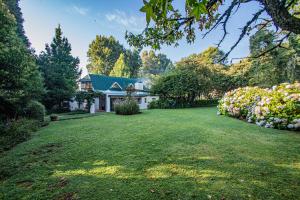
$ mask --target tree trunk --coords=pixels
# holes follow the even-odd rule
[[[292,32],[296,34],[300,34],[300,19],[296,17],[289,13],[289,11],[285,6],[287,5],[281,5],[281,2],[278,0],[257,0],[262,4],[263,4],[266,9],[267,13],[271,16],[275,25],[279,27],[283,30]]]

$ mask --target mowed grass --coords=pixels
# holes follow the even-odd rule
[[[216,115],[216,108],[200,108],[198,109],[158,110],[145,111],[141,114],[132,116],[119,116],[112,114],[104,114],[94,117],[54,122],[37,132],[32,139],[1,155],[1,182],[0,199],[153,199],[290,199],[300,199],[300,133],[261,128],[235,119]]]

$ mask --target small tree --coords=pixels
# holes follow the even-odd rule
[[[87,92],[83,91],[78,91],[80,92],[77,92],[75,96],[75,100],[76,100],[78,104],[78,108],[81,109],[81,104],[84,102],[86,94],[85,93]]]
[[[95,98],[99,97],[103,95],[104,94],[100,92],[96,92],[91,90],[89,91],[81,91],[77,92],[76,97],[75,95],[75,100],[77,101],[79,109],[80,109],[80,105],[85,101],[87,102],[87,109],[90,110],[91,105],[95,102]]]
[[[206,89],[204,84],[207,80],[200,79],[196,72],[192,70],[182,69],[177,69],[159,78],[156,82],[152,87],[152,93],[159,95],[162,100],[170,100],[174,101],[178,105],[186,105],[190,104],[190,105],[194,103],[196,97],[197,97]]]

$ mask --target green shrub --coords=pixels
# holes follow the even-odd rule
[[[57,114],[51,114],[50,116],[50,120],[53,121],[58,121],[59,117]]]
[[[167,109],[182,108],[201,107],[215,106],[218,105],[218,101],[217,99],[207,100],[197,100],[192,103],[179,103],[174,100],[170,99],[161,99],[152,101],[148,104],[148,108],[151,109]]]
[[[192,107],[206,107],[213,106],[217,106],[219,101],[218,99],[204,99],[202,100],[196,100],[192,105]]]
[[[20,143],[27,140],[31,135],[31,133],[39,129],[40,122],[36,120],[28,119],[22,118],[24,119],[14,120],[16,121],[11,121],[5,124],[1,122],[0,129],[0,152],[11,148],[19,143]]]
[[[225,94],[218,106],[220,114],[236,117],[242,119],[246,119],[250,123],[255,123],[259,126],[262,126],[268,128],[273,128],[295,130],[300,130],[300,83],[296,83],[292,84],[284,83],[273,87],[269,89],[263,89],[255,87],[238,88]]]
[[[32,119],[39,120],[37,121],[43,122],[44,120],[45,113],[45,109],[44,105],[37,101],[30,101],[25,109],[26,117]]]
[[[114,106],[115,112],[116,114],[121,115],[129,115],[138,114],[140,112],[139,107],[136,101],[131,98],[127,98],[123,101],[115,102]]]

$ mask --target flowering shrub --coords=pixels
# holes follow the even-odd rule
[[[250,123],[255,123],[260,126],[268,128],[273,128],[295,130],[300,130],[300,83],[297,82],[293,84],[284,83],[273,87],[269,89],[264,89],[256,87],[251,87],[239,88],[232,91],[227,92],[221,100],[220,100],[218,108],[219,108],[219,114],[221,114],[247,120]]]

